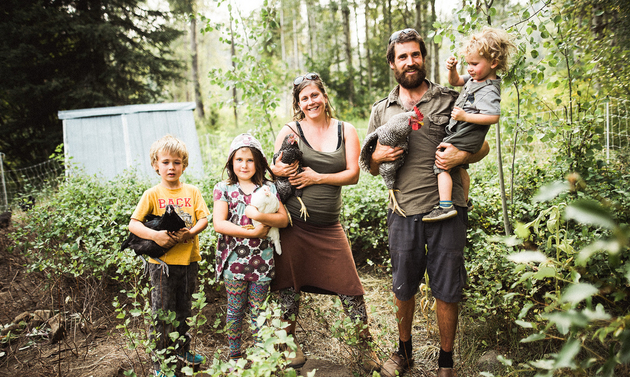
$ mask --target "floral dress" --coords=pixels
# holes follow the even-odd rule
[[[217,279],[223,278],[229,280],[258,281],[270,281],[275,275],[275,268],[273,256],[274,250],[273,244],[269,239],[251,238],[241,238],[218,234],[216,257],[216,273]],[[219,182],[214,186],[213,195],[214,201],[224,201],[228,203],[228,221],[240,226],[252,225],[252,221],[244,214],[246,206],[250,204],[251,194],[245,194],[238,183],[231,185],[224,182]],[[268,182],[271,192],[279,198],[275,185]]]

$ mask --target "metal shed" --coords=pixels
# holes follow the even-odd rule
[[[150,165],[149,152],[152,143],[168,133],[185,142],[189,155],[189,164],[184,174],[199,177],[203,176],[203,167],[198,138],[193,116],[194,102],[174,103],[152,104],[59,111],[58,116],[63,122],[63,134],[64,150],[66,161],[70,158],[72,164],[83,168],[86,173],[98,175],[110,180],[128,168],[134,167],[151,178],[158,176]]]

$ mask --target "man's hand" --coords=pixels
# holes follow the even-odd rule
[[[373,175],[378,175],[378,169],[379,165],[383,162],[389,162],[394,161],[402,156],[404,152],[403,148],[397,147],[395,148],[390,146],[386,146],[381,144],[377,140],[377,143],[371,158],[370,163],[370,173]]]
[[[468,162],[470,154],[469,152],[462,151],[457,148],[451,144],[442,142],[437,147],[435,163],[438,168],[445,170],[449,170],[457,166]]]

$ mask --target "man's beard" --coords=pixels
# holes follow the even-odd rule
[[[398,70],[396,67],[394,70],[395,79],[403,88],[408,89],[414,89],[419,87],[424,81],[426,77],[426,70],[423,64],[422,66],[416,64],[415,66],[409,67],[405,70]],[[410,76],[404,74],[410,70],[415,70],[417,74]]]

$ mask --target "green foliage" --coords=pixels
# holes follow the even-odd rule
[[[342,222],[352,248],[356,263],[363,264],[366,259],[376,263],[383,263],[389,261],[387,227],[386,223],[388,201],[386,188],[380,176],[375,177],[368,174],[362,174],[357,185],[344,187],[342,192],[343,198]]]
[[[625,329],[630,318],[622,307],[627,307],[629,299],[625,288],[628,284],[630,229],[627,224],[618,224],[610,212],[595,201],[587,199],[579,199],[567,204],[552,205],[531,222],[521,227],[520,236],[527,238],[537,234],[543,241],[539,251],[512,254],[509,258],[518,264],[513,271],[521,277],[514,286],[523,285],[538,289],[537,294],[526,294],[523,312],[527,313],[532,308],[538,308],[538,314],[516,323],[533,331],[523,342],[559,339],[564,343],[559,352],[529,363],[531,368],[541,370],[538,375],[551,376],[556,370],[569,369],[580,375],[615,375],[615,367],[629,357],[630,340]],[[556,185],[542,187],[540,197],[546,198],[555,196],[545,194],[546,189],[557,193]],[[585,227],[593,227],[592,233],[576,232],[574,221]],[[552,291],[543,287],[553,282]],[[608,255],[608,261],[597,257]]]
[[[76,276],[87,274],[94,276],[113,275],[114,272],[124,275],[137,268],[137,257],[128,251],[119,251],[121,243],[128,234],[127,226],[132,213],[141,195],[149,186],[148,181],[139,178],[131,172],[112,182],[105,182],[97,178],[80,175],[67,177],[59,186],[58,192],[40,207],[30,212],[27,223],[12,235],[20,249],[30,252],[32,269],[46,272],[50,276],[52,272]]]
[[[232,45],[234,52],[231,58],[233,65],[231,69],[212,68],[208,75],[212,84],[217,85],[227,91],[236,89],[242,98],[243,103],[237,105],[246,107],[246,122],[249,128],[261,141],[273,144],[275,137],[273,128],[275,119],[275,111],[279,105],[279,94],[278,82],[284,84],[286,78],[274,59],[267,56],[266,51],[270,49],[269,43],[272,37],[272,29],[276,27],[276,21],[273,16],[273,12],[265,0],[259,19],[253,16],[245,20],[240,14],[235,18],[231,3],[227,5],[230,19],[230,26],[225,37],[220,40],[227,45]],[[224,25],[214,23],[207,19],[202,19],[206,24],[202,31],[207,32],[225,29]],[[218,106],[233,105],[233,99],[219,102]],[[238,32],[242,31],[243,35]]]

